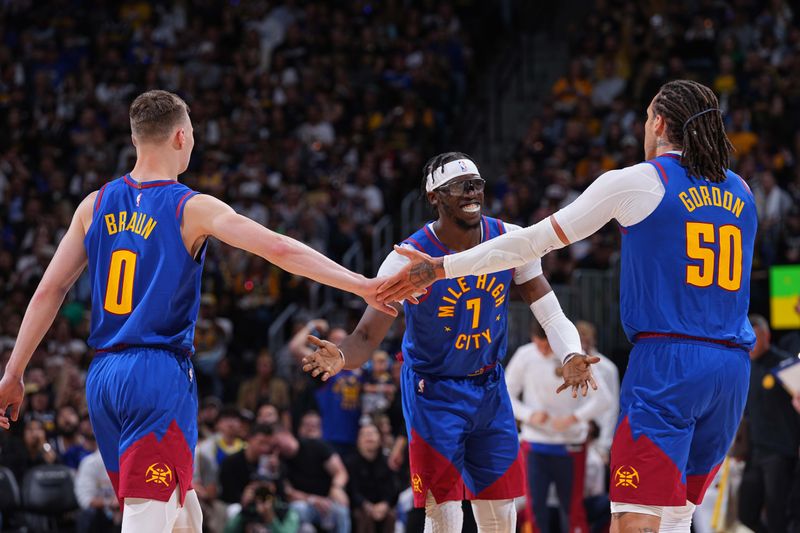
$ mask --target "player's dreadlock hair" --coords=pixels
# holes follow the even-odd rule
[[[477,163],[467,154],[460,152],[444,152],[433,157],[427,161],[423,168],[423,172],[421,184],[421,190],[423,197],[426,192],[426,187],[427,177],[435,168],[439,167],[444,171],[444,167],[447,163],[461,159],[466,159],[471,161],[477,165]]]
[[[711,89],[699,83],[688,80],[674,80],[663,85],[653,101],[653,112],[664,117],[667,125],[666,129],[669,142],[682,150],[681,163],[691,176],[702,177],[716,183],[725,181],[729,160],[733,147],[726,135],[717,97]]]

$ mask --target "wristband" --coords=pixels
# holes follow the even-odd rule
[[[342,360],[343,365],[344,364],[346,360],[343,351],[339,348],[337,347],[338,350]]]

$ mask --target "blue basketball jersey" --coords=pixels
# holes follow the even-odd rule
[[[195,326],[199,308],[201,276],[205,250],[205,245],[195,260],[186,250],[180,233],[185,202],[197,192],[171,179],[138,184],[128,175],[103,185],[96,197],[92,222],[84,241],[92,290],[92,317],[89,344],[96,349],[108,349],[124,345],[154,345],[167,346],[180,351],[192,352]]]
[[[461,377],[477,372],[504,359],[507,346],[507,312],[509,287],[513,279],[513,269],[486,275],[436,281],[416,305],[405,303],[406,330],[402,345],[404,360],[418,373],[438,376]],[[435,257],[443,256],[454,252],[443,245],[427,225],[402,242]],[[483,241],[505,234],[505,227],[502,221],[482,216]]]
[[[622,229],[622,253],[620,303],[623,328],[632,342],[639,333],[659,333],[690,336],[732,343],[749,349],[754,344],[755,336],[748,320],[751,264],[757,224],[756,208],[752,194],[743,179],[728,169],[726,181],[717,183],[689,176],[676,154],[667,153],[648,162],[656,169],[665,188],[665,195],[654,212],[641,222]]]
[[[329,442],[349,444],[355,444],[357,438],[362,410],[361,405],[361,395],[365,377],[360,371],[343,370],[322,384],[315,392],[315,398],[321,415],[323,439]]]

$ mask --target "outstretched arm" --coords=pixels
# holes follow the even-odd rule
[[[343,267],[299,241],[276,233],[246,217],[238,214],[228,205],[212,196],[200,194],[187,201],[184,214],[184,231],[189,243],[206,236],[213,236],[230,245],[258,255],[287,271],[360,296],[369,304],[386,313],[396,316],[396,311],[393,307],[376,302],[375,295],[379,281],[368,279]]]
[[[27,308],[11,355],[0,383],[0,427],[8,429],[10,424],[5,414],[7,408],[11,408],[11,420],[17,421],[24,388],[22,378],[26,367],[33,353],[52,324],[65,296],[86,266],[87,258],[83,241],[91,219],[91,211],[96,193],[91,193],[79,206],[66,233],[62,239],[37,288]]]
[[[382,285],[378,295],[381,301],[395,301],[440,279],[485,274],[517,267],[541,257],[552,250],[561,248],[591,235],[612,219],[616,219],[625,226],[634,224],[642,220],[656,208],[664,194],[664,190],[657,175],[649,164],[645,163],[619,170],[606,172],[596,180],[573,202],[548,218],[526,228],[509,232],[465,251],[439,258],[432,258],[414,250],[397,251],[411,260],[407,267]]]

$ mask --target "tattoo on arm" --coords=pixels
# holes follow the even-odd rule
[[[429,286],[436,278],[434,266],[432,263],[426,262],[424,263],[420,263],[413,266],[410,271],[409,280],[416,286]]]

